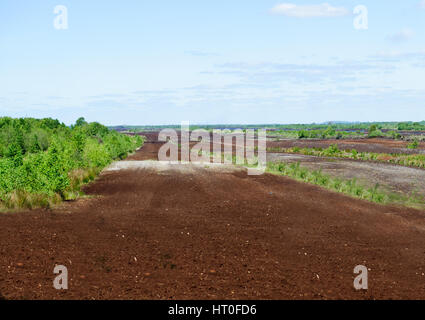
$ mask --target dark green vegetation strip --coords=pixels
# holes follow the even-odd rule
[[[331,125],[326,128],[321,126],[315,127],[311,125],[301,129],[297,127],[290,129],[280,128],[280,130],[276,130],[269,132],[269,136],[273,136],[277,139],[281,138],[294,139],[328,139],[369,138],[390,138],[396,140],[413,140],[418,144],[420,140],[425,140],[425,136],[420,134],[414,135],[406,133],[402,134],[399,128],[404,128],[408,131],[412,131],[416,128],[420,131],[425,129],[425,126],[420,123],[416,123],[408,125],[405,123],[400,123],[394,128],[395,125],[383,124],[373,124],[367,128],[367,124],[359,124],[350,128],[343,125]]]
[[[211,130],[221,128],[238,128],[242,129],[257,128],[261,128],[291,130],[311,130],[322,129],[326,130],[330,127],[334,130],[364,130],[368,131],[385,130],[425,130],[425,121],[419,122],[384,122],[350,123],[344,123],[332,122],[324,124],[258,124],[254,125],[234,124],[222,124],[200,125],[191,125],[190,130],[201,129]],[[179,123],[174,125],[142,126],[113,126],[109,128],[120,130],[142,131],[147,130],[159,130],[169,128],[180,129]],[[375,128],[375,130],[370,130],[371,128]]]
[[[75,125],[68,127],[56,120],[50,119],[36,119],[28,118],[22,119],[0,118],[0,208],[9,209],[47,207],[62,200],[69,200],[77,198],[81,193],[81,186],[93,180],[102,169],[116,159],[123,159],[132,152],[143,144],[142,138],[138,136],[132,137],[115,132],[98,123],[87,123],[83,118],[79,119]]]

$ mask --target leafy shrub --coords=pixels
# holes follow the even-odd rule
[[[52,203],[56,203],[58,198],[63,199],[75,198],[82,184],[90,181],[106,166],[115,159],[123,159],[131,152],[142,145],[143,141],[139,136],[131,137],[112,131],[98,123],[88,123],[81,117],[74,126],[68,127],[56,120],[50,119],[22,119],[0,118],[0,205],[9,208],[48,206]]]
[[[332,144],[329,148],[324,150],[321,154],[324,156],[328,156],[331,157],[339,155],[342,152],[339,149],[337,144]]]
[[[383,137],[385,136],[383,132],[381,130],[377,129],[376,130],[370,131],[369,130],[368,137],[370,138]]]
[[[391,138],[395,140],[398,140],[402,138],[401,134],[396,131],[391,131],[388,133]]]
[[[410,149],[417,149],[419,147],[419,143],[417,139],[415,139],[415,140],[407,145],[407,148]]]

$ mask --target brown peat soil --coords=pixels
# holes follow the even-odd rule
[[[355,199],[283,177],[274,175],[248,176],[244,170],[219,170],[201,166],[176,168],[160,171],[153,168],[106,171],[84,190],[91,197],[63,204],[51,210],[38,210],[0,215],[0,297],[7,299],[409,299],[425,299],[425,212],[408,208],[383,206]],[[353,286],[354,269],[358,264],[369,267],[369,291],[356,291]],[[65,265],[69,272],[69,289],[63,292],[53,289],[54,265]],[[151,136],[144,147],[127,160],[136,161],[156,159],[159,146]]]

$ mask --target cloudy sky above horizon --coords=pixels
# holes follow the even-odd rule
[[[131,124],[135,125],[177,124],[184,120],[199,124],[252,123],[306,123],[332,121],[425,121],[425,0],[388,1],[356,0],[323,1],[215,0],[148,1],[124,0],[119,1],[79,0],[49,1],[1,0],[0,5],[0,116],[56,117],[69,125],[82,115],[89,121],[98,121],[108,125]],[[68,8],[68,30],[54,29],[54,7],[62,4]],[[357,5],[364,5],[368,11],[368,29],[358,30],[352,25],[358,14],[353,12]]]

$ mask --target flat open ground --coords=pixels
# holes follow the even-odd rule
[[[104,173],[84,190],[93,197],[64,204],[54,209],[0,215],[0,296],[6,299],[340,299],[424,299],[425,293],[425,212],[414,209],[376,205],[285,178],[268,174],[254,177],[239,169],[193,166],[159,167],[153,163],[136,162],[156,159],[158,146],[151,137],[146,145],[129,159],[133,164],[124,163]],[[69,271],[69,291],[58,292],[52,286],[54,264],[66,265]],[[369,290],[358,292],[353,289],[353,268],[362,264],[369,268]]]
[[[267,156],[268,161],[296,162],[305,167],[315,170],[322,170],[322,172],[335,177],[339,177],[345,179],[356,179],[362,185],[369,187],[379,184],[381,189],[391,192],[406,195],[414,193],[425,197],[425,169],[407,167],[399,165],[387,163],[346,159],[320,157],[297,154],[269,153]]]
[[[278,141],[273,140],[268,143],[268,147],[275,148],[277,147],[284,148],[298,147],[303,148],[328,148],[330,145],[335,144],[342,150],[350,150],[354,149],[360,152],[365,152],[406,154],[425,154],[425,142],[420,142],[418,149],[414,150],[406,148],[410,142],[396,140],[377,138],[371,139],[352,139],[336,140],[328,139],[324,140],[314,139],[304,139],[300,140],[288,139],[281,139]]]

